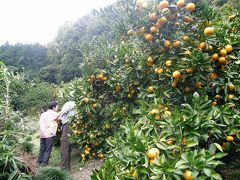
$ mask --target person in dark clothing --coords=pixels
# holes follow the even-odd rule
[[[69,101],[65,103],[60,113],[60,118],[62,121],[62,132],[60,149],[61,153],[61,168],[66,170],[70,170],[70,165],[71,149],[71,145],[69,139],[69,135],[71,132],[69,128],[69,122],[70,118],[76,114],[74,110],[75,104],[75,102],[73,101]]]

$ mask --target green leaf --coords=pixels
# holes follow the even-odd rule
[[[148,169],[144,167],[140,167],[139,169],[139,173],[140,172],[144,174],[148,174]]]
[[[220,159],[227,155],[227,153],[217,153],[216,155],[215,153],[215,158],[218,159]]]
[[[161,179],[161,177],[159,176],[151,176],[150,180],[151,179],[153,179],[153,180],[157,179]]]
[[[177,168],[183,164],[187,163],[186,162],[186,161],[182,159],[178,161],[175,165],[176,169]]]
[[[13,180],[16,175],[17,175],[18,171],[18,169],[15,169],[10,175],[8,178],[8,180]]]
[[[159,149],[166,150],[167,150],[167,147],[161,143],[156,143],[156,145]]]
[[[213,178],[217,180],[222,180],[222,177],[217,173],[213,170],[208,168],[204,168],[203,170],[204,174],[208,176],[209,177]]]
[[[219,143],[214,143],[215,146],[222,152],[223,152],[223,150],[221,146],[222,145],[217,144]]]
[[[198,145],[198,142],[197,142],[193,140],[189,140],[191,141],[187,141],[186,149],[187,148],[193,147]]]

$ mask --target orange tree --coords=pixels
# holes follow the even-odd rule
[[[101,169],[94,172],[92,179],[112,179],[116,177],[123,179],[182,179],[191,179],[195,178],[202,179],[209,177],[221,179],[220,175],[215,172],[213,168],[222,163],[218,160],[227,154],[225,152],[240,150],[238,143],[240,138],[239,123],[239,47],[239,20],[236,9],[232,14],[218,12],[215,8],[200,2],[179,0],[143,1],[124,1],[123,5],[132,21],[132,25],[120,41],[107,46],[100,55],[106,58],[101,65],[91,69],[93,62],[97,62],[97,57],[90,56],[86,58],[85,66],[92,72],[91,76],[74,82],[71,91],[78,105],[78,116],[72,122],[72,129],[74,133],[71,138],[73,142],[77,143],[82,151],[81,155],[83,159],[90,156],[98,156],[102,159],[104,151],[109,150],[108,157]]]

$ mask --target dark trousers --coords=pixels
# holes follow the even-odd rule
[[[50,137],[52,138],[41,138],[40,141],[40,149],[38,158],[37,163],[45,165],[48,165],[49,158],[52,150],[53,142],[53,138],[55,137]]]
[[[62,130],[61,143],[60,147],[61,155],[61,168],[63,169],[70,170],[70,163],[71,149],[71,145],[69,141],[69,137],[68,134],[70,134],[70,130],[68,126],[68,123],[67,123],[63,125]]]

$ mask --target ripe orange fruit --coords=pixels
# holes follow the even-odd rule
[[[127,32],[128,36],[133,36],[135,32],[133,31],[135,30],[130,29],[132,30],[130,30]]]
[[[228,100],[233,100],[234,99],[234,95],[233,94],[229,94],[228,96]]]
[[[235,88],[234,84],[230,83],[228,85],[229,90],[231,90],[231,91],[235,89]]]
[[[153,35],[149,34],[146,34],[145,36],[145,40],[148,41],[153,41],[153,37],[154,39]]]
[[[151,32],[153,33],[157,33],[157,27],[156,26],[152,26],[150,29]]]
[[[168,145],[172,145],[173,144],[173,140],[169,140],[166,142]]]
[[[153,56],[149,56],[147,60],[148,63],[153,63],[154,61],[152,57]]]
[[[88,155],[91,153],[87,150],[85,150],[85,154]]]
[[[149,86],[147,89],[148,94],[149,93],[153,93],[154,89],[154,87],[153,86]]]
[[[95,109],[97,108],[97,104],[95,103],[91,105],[93,106],[92,107]]]
[[[220,95],[216,95],[215,98],[217,99],[221,99],[221,96]]]
[[[189,13],[190,12],[194,11],[196,7],[194,3],[189,3],[186,5],[186,9]]]
[[[163,72],[163,68],[159,68],[157,72],[159,74],[161,74]]]
[[[172,75],[173,78],[177,78],[176,79],[181,77],[181,75],[180,71],[174,71]]]
[[[185,180],[193,180],[192,173],[192,172],[188,170],[186,171],[185,171],[183,175],[184,179]]]
[[[172,114],[171,111],[166,111],[165,110],[164,115],[169,116],[173,115]]]
[[[229,44],[225,46],[225,49],[229,54],[233,49],[232,45]]]
[[[176,3],[177,7],[180,8],[184,6],[185,2],[185,0],[178,0]]]
[[[177,48],[181,45],[181,42],[179,41],[174,41],[173,44],[174,47]]]
[[[228,142],[233,142],[234,141],[234,137],[232,136],[227,136],[226,139]]]
[[[180,26],[181,24],[178,22],[175,23],[176,26]]]
[[[164,17],[161,17],[158,21],[161,25],[165,24],[167,22],[167,18],[163,16]]]
[[[226,56],[227,55],[227,51],[225,49],[221,49],[219,53],[220,53],[221,56]]]
[[[168,8],[169,4],[170,3],[166,0],[162,0],[159,4],[158,7],[161,9]]]
[[[195,85],[195,87],[199,89],[202,88],[202,83],[200,82],[196,82]]]
[[[219,76],[215,73],[211,73],[210,75],[210,79],[213,80],[217,78]]]
[[[190,74],[193,73],[193,69],[192,68],[188,68],[187,70],[186,68],[186,72]]]
[[[155,159],[150,159],[149,162],[151,164],[155,163]]]
[[[214,32],[214,28],[212,27],[206,27],[204,30],[204,34],[207,35],[212,35]]]
[[[217,106],[217,101],[216,103],[215,101],[210,104],[213,106]]]
[[[188,22],[187,23],[194,21],[193,20],[191,17],[187,16],[184,17],[184,22]]]
[[[205,42],[201,42],[199,45],[199,48],[203,50],[204,49],[206,48],[206,43]]]
[[[188,41],[189,39],[189,37],[185,35],[186,36],[184,36],[181,38],[185,41]]]
[[[101,153],[97,155],[99,156],[98,157],[102,159],[103,157],[104,159],[104,155]]]
[[[84,102],[87,103],[89,103],[90,99],[88,98],[84,98]]]
[[[158,109],[152,109],[150,112],[151,115],[155,115],[156,113],[156,115],[160,113]]]
[[[162,25],[158,22],[157,21],[155,25],[157,29],[161,28]]]
[[[153,159],[157,156],[160,155],[160,150],[156,148],[151,148],[147,153],[148,158]]]
[[[172,65],[172,61],[171,60],[167,60],[165,63],[167,67],[168,65],[168,67]]]
[[[161,116],[160,118],[160,115],[156,115],[155,118],[155,120],[160,120]]]
[[[221,64],[226,64],[227,62],[227,61],[226,57],[221,57],[220,56],[219,61]]]
[[[149,19],[152,21],[156,21],[157,19],[157,14],[155,13],[149,13]]]
[[[215,52],[212,56],[212,59],[215,61],[219,59],[219,55],[216,53]]]
[[[165,40],[164,43],[164,47],[169,48],[171,44],[169,40]]]

